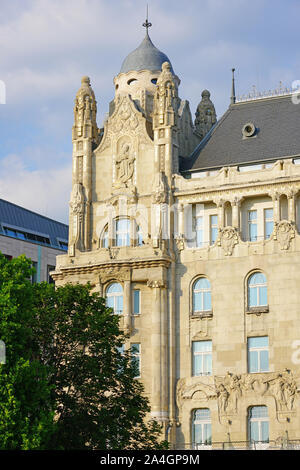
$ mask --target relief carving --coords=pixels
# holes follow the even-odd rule
[[[270,396],[274,398],[278,420],[282,414],[292,416],[295,406],[295,401],[300,390],[295,377],[292,371],[286,369],[279,373],[235,374],[227,372],[226,376],[216,376],[212,378],[210,384],[205,383],[201,377],[193,377],[190,384],[188,379],[182,379],[178,382],[177,389],[177,405],[180,411],[184,400],[191,399],[195,396],[201,396],[208,400],[212,399],[217,400],[218,410],[220,423],[226,422],[227,418],[238,413],[240,404],[243,398],[248,399],[246,407],[251,401],[251,397],[261,397]],[[296,378],[299,382],[300,375]]]
[[[226,256],[228,256],[232,255],[234,247],[239,242],[239,238],[236,229],[232,227],[226,227],[224,228],[219,230],[218,245],[222,247],[224,251]]]
[[[115,162],[116,168],[116,180],[114,184],[114,188],[127,188],[128,186],[132,186],[132,179],[134,172],[134,167],[135,157],[131,150],[129,143],[124,143],[121,149],[119,154],[116,158]]]
[[[283,220],[279,222],[275,222],[275,230],[274,239],[278,241],[282,250],[288,250],[292,239],[295,238],[295,231],[293,225],[289,222],[285,220]]]

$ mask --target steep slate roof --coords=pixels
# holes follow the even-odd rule
[[[286,95],[245,102],[236,103],[230,106],[223,116],[210,131],[195,149],[189,158],[181,158],[180,165],[180,171],[191,171],[218,168],[225,166],[247,164],[300,155],[300,105],[293,104],[291,95]],[[249,122],[253,123],[257,130],[255,136],[243,139],[242,130],[243,126]]]
[[[50,237],[51,246],[55,248],[61,249],[57,238],[68,241],[68,226],[62,223],[46,217],[14,204],[0,198],[0,234],[1,232],[1,225],[20,229],[26,232],[26,230],[30,233],[38,234]]]
[[[130,71],[134,71],[149,70],[153,72],[161,70],[162,64],[166,61],[170,63],[172,73],[174,74],[171,63],[168,57],[162,52],[155,47],[150,38],[147,32],[145,37],[140,46],[130,53],[125,59],[121,67],[120,73],[126,73]]]

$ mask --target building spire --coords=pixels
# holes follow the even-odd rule
[[[231,101],[230,99],[231,104],[234,104],[236,102],[235,87],[235,78],[234,76],[235,68],[232,68],[232,86],[231,97]]]
[[[152,23],[148,21],[148,3],[147,5],[147,9],[146,20],[144,24],[143,22],[143,27],[147,28],[146,29],[146,35],[148,35],[148,30],[152,25]]]

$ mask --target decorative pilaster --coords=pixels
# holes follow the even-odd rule
[[[147,286],[153,289],[153,300],[151,342],[152,354],[151,362],[152,364],[152,391],[151,395],[152,399],[151,408],[153,418],[160,422],[166,422],[168,419],[168,381],[167,358],[168,337],[167,334],[167,295],[165,283],[161,281],[148,281]]]

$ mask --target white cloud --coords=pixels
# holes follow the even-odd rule
[[[24,164],[23,157],[16,155],[9,155],[1,161],[0,192],[0,197],[4,199],[57,220],[68,223],[68,203],[70,198],[71,186],[71,176],[72,172],[71,165],[56,169],[47,170],[39,169],[30,171]]]

